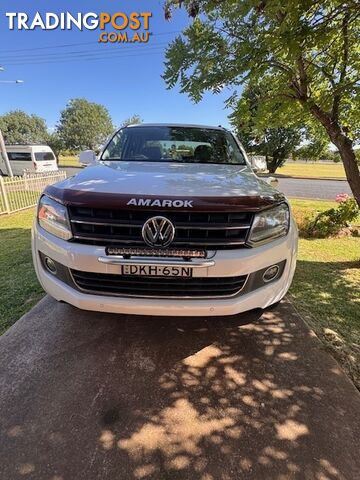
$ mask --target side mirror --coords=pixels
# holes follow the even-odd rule
[[[277,188],[279,183],[278,179],[274,177],[268,177],[266,180],[266,182],[274,188]]]
[[[82,151],[79,155],[79,160],[80,164],[87,165],[91,165],[96,163],[97,161],[96,155],[94,151],[92,150],[84,150],[86,151]]]

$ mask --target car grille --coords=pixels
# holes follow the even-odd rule
[[[116,210],[70,206],[69,213],[75,242],[107,246],[111,245],[124,246],[145,246],[141,233],[143,225],[147,219],[157,215],[162,215],[169,219],[174,224],[176,232],[171,247],[190,247],[214,249],[238,248],[244,245],[252,220],[252,214],[247,212],[216,212],[206,213],[202,212],[146,211],[132,211]]]
[[[96,294],[146,297],[206,297],[208,298],[232,296],[241,291],[245,284],[247,276],[246,275],[235,277],[194,277],[190,278],[168,277],[147,277],[127,275],[109,274],[86,272],[71,270],[72,277],[78,288],[88,293]]]

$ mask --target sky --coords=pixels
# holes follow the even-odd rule
[[[0,64],[5,70],[0,73],[0,114],[17,109],[36,114],[45,119],[49,128],[53,129],[58,121],[60,112],[71,98],[84,97],[91,101],[101,103],[107,107],[116,126],[133,114],[139,114],[145,122],[195,123],[228,126],[228,111],[224,107],[224,100],[231,94],[227,91],[218,95],[206,94],[200,103],[195,104],[184,94],[180,94],[178,86],[168,91],[161,75],[164,70],[164,53],[166,45],[190,22],[184,10],[176,10],[171,21],[165,21],[163,13],[163,1],[127,0],[118,1],[112,0],[97,1],[91,0],[63,1],[26,0],[2,0],[0,8]],[[151,11],[150,30],[153,34],[147,45],[113,43],[109,44],[98,43],[100,30],[39,30],[10,30],[6,12],[24,12],[32,19],[37,10],[43,15],[47,12],[59,13],[68,11],[72,13],[103,12],[115,13],[121,11],[126,13]],[[1,80],[11,80],[22,79],[24,84],[1,83]],[[107,31],[115,31],[110,27]]]

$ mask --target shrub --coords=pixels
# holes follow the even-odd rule
[[[354,198],[350,198],[347,194],[340,194],[336,197],[336,201],[340,204],[336,208],[332,208],[319,213],[311,219],[308,219],[304,229],[307,235],[313,237],[323,238],[335,235],[339,233],[343,229],[351,226],[351,222],[356,219],[360,212],[357,204]]]

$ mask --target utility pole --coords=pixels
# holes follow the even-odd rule
[[[1,130],[0,131],[0,154],[3,158],[7,169],[8,175],[13,178],[13,174],[12,170],[8,157],[5,146],[5,144]]]
[[[0,131],[0,155],[4,160],[4,162],[6,166],[9,177],[13,177],[13,174],[10,162],[9,161],[8,156],[7,154],[4,139],[1,130]],[[23,83],[23,80],[0,80],[0,83],[14,83],[19,84]],[[4,71],[4,67],[0,65],[0,71]]]

